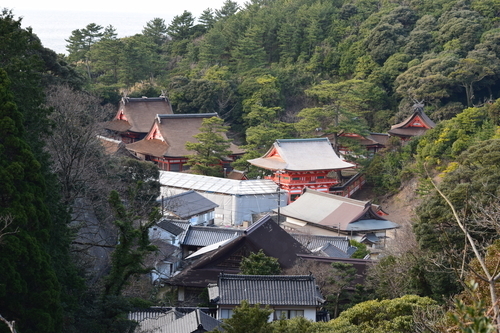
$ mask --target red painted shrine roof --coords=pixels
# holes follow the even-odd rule
[[[401,136],[416,136],[421,135],[429,129],[434,128],[436,125],[423,111],[421,108],[417,108],[414,113],[401,122],[392,126],[388,133],[392,135]]]
[[[248,160],[251,164],[265,169],[272,170],[305,171],[312,170],[328,170],[343,169],[356,167],[352,164],[344,161],[336,154],[327,138],[314,138],[312,139],[286,139],[276,140],[271,149],[262,157],[256,159]]]

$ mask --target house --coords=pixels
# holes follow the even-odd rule
[[[214,211],[214,222],[216,225],[233,226],[241,226],[252,223],[254,214],[271,212],[273,208],[277,208],[279,199],[282,206],[286,204],[286,196],[284,191],[278,192],[276,184],[271,180],[256,179],[254,180],[237,180],[183,173],[160,171],[161,196],[166,197],[182,193],[193,190],[200,194],[207,199],[218,205]]]
[[[169,278],[174,272],[178,270],[182,261],[181,255],[181,251],[178,247],[158,239],[155,239],[150,241],[152,245],[156,246],[157,250],[146,257],[144,264],[149,267],[153,268],[150,274],[152,284],[160,283],[163,280]]]
[[[218,205],[196,192],[192,190],[161,199],[161,213],[168,218],[173,219],[188,220],[193,225],[209,225],[214,223],[214,210]]]
[[[437,125],[425,114],[422,103],[416,103],[413,107],[414,111],[411,115],[401,122],[392,126],[388,132],[391,136],[395,136],[399,137],[402,141],[406,141],[415,136],[419,136],[424,134],[428,130],[433,128]]]
[[[221,322],[211,316],[204,311],[198,308],[185,312],[178,308],[163,311],[163,309],[147,311],[137,311],[129,313],[128,319],[137,321],[139,325],[134,332],[143,333],[201,333],[211,331],[217,328],[221,329]]]
[[[312,321],[317,321],[317,313],[320,309],[325,301],[316,283],[315,278],[311,275],[252,275],[230,274],[221,273],[218,278],[217,284],[212,284],[208,287],[210,302],[217,306],[217,319],[221,319],[230,318],[235,307],[245,300],[252,304],[269,305],[273,312],[269,321],[278,320],[283,317],[287,319],[300,316]]]
[[[328,236],[304,234],[299,234],[291,233],[292,236],[315,255],[330,257],[341,258],[350,258],[357,249],[355,246],[351,246],[348,236]]]
[[[149,238],[152,240],[160,240],[178,247],[180,246],[182,238],[189,226],[185,224],[174,223],[170,220],[166,219],[162,219],[162,220],[153,226],[149,230]]]
[[[239,180],[248,180],[248,178],[245,173],[245,172],[233,169],[233,170],[229,172],[226,177],[230,179]]]
[[[243,234],[246,230],[242,229],[219,227],[190,226],[189,226],[185,233],[185,234],[181,241],[180,246],[183,254],[183,258],[185,258],[196,252],[202,248],[215,244],[230,240]]]
[[[259,158],[247,161],[253,165],[273,172],[272,176],[265,178],[272,180],[282,189],[287,193],[287,202],[292,202],[300,196],[304,188],[309,188],[324,192],[329,192],[330,188],[338,184],[343,181],[328,175],[333,171],[340,171],[343,169],[353,168],[356,166],[343,160],[337,155],[332,147],[328,138],[315,138],[313,139],[298,139],[276,140],[270,150],[263,156]]]
[[[294,202],[285,207],[281,208],[281,214],[287,218],[282,224],[285,228],[315,235],[343,235],[360,242],[370,238],[372,245],[383,246],[387,237],[394,237],[393,232],[399,225],[384,218],[385,213],[377,206],[368,201],[361,201],[332,194],[324,193],[305,188],[304,194]]]
[[[157,114],[153,120],[147,133],[142,140],[127,145],[126,148],[132,152],[141,159],[154,162],[161,170],[177,172],[189,169],[188,160],[187,156],[194,153],[186,149],[186,142],[197,142],[194,136],[200,133],[203,120],[214,117],[218,117],[216,113],[206,113],[204,114]],[[245,152],[232,143],[228,149],[233,153],[221,162],[221,168],[230,169],[230,164],[234,160]],[[220,133],[226,140],[225,133]]]
[[[164,96],[154,98],[147,98],[149,97],[135,98],[123,97],[119,104],[119,108],[113,120],[104,123],[104,127],[113,138],[127,143],[131,143],[143,139],[150,129],[155,119],[158,114],[173,114],[172,107],[168,98]]]
[[[242,258],[258,252],[262,249],[265,254],[278,259],[280,266],[284,269],[292,267],[297,259],[297,254],[312,254],[267,215],[248,228],[241,234],[228,240],[223,241],[201,249],[199,254],[193,253],[191,263],[179,273],[164,282],[170,285],[178,287],[178,293],[179,301],[191,300],[211,283],[216,283],[221,272],[235,274],[239,273],[239,269]]]

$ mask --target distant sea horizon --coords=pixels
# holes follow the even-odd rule
[[[40,39],[44,47],[51,49],[57,53],[67,54],[66,47],[67,43],[65,40],[69,38],[74,30],[85,28],[88,24],[93,23],[100,25],[104,28],[111,24],[115,28],[119,38],[130,36],[140,33],[147,23],[155,18],[160,18],[164,19],[167,26],[174,16],[164,15],[156,13],[107,12],[75,11],[23,10],[19,10],[13,9],[13,13],[16,18],[22,17],[22,28],[32,27],[33,31]]]

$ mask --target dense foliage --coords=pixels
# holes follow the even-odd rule
[[[119,295],[131,274],[145,271],[140,256],[149,248],[139,229],[130,226],[137,216],[146,217],[158,192],[157,170],[134,160],[104,160],[93,135],[94,124],[107,110],[88,106],[118,101],[120,95],[153,96],[166,92],[176,113],[216,112],[237,133],[247,152],[235,165],[258,176],[245,161],[262,155],[276,138],[310,137],[327,132],[340,141],[339,132],[384,132],[409,113],[414,102],[424,102],[426,111],[439,125],[424,136],[404,144],[392,140],[386,150],[375,156],[366,170],[368,180],[382,193],[396,191],[408,179],[416,175],[437,180],[492,266],[491,253],[498,253],[498,244],[491,246],[498,236],[499,142],[500,107],[499,94],[500,56],[499,3],[488,0],[413,0],[404,3],[367,0],[250,0],[243,9],[229,0],[219,10],[206,9],[198,19],[186,11],[167,24],[158,18],[146,23],[141,34],[119,39],[112,25],[105,28],[91,23],[68,36],[68,56],[59,56],[42,46],[36,35],[5,9],[0,16],[0,122],[3,129],[0,144],[1,183],[0,220],[5,226],[0,235],[2,269],[0,283],[0,314],[17,323],[20,332],[100,331],[115,332],[133,327],[123,316],[133,303]],[[447,205],[426,180],[419,183],[418,192],[425,197],[418,211],[414,228],[418,247],[402,254],[383,258],[378,266],[378,284],[374,286],[376,297],[389,298],[412,294],[443,300],[467,287],[462,277],[474,275],[478,267]],[[123,265],[115,254],[113,272],[106,280],[85,285],[77,275],[69,249],[72,236],[69,227],[75,202],[91,203],[98,217],[111,216],[104,200],[112,187],[119,191],[122,198],[134,195],[127,212],[115,224],[118,237],[134,236],[135,245],[127,248],[124,240],[118,248],[132,266]],[[330,323],[309,324],[299,319],[267,325],[258,308],[244,310],[261,318],[264,331],[404,332],[413,329],[412,310],[434,304],[430,299],[406,296],[399,299],[363,303],[346,311]],[[193,166],[212,166],[215,162],[202,155],[202,149],[226,153],[226,142],[217,141],[215,145],[193,146]],[[484,305],[465,295],[457,313],[474,314]],[[203,133],[210,141],[225,129],[220,121]],[[68,114],[61,93],[78,102],[69,107],[78,114]],[[354,277],[348,267],[338,268],[346,281]],[[84,168],[74,168],[66,157],[73,157]],[[122,209],[118,194],[113,194],[113,206]],[[335,300],[339,300],[343,286],[339,286]],[[87,140],[86,150],[81,149],[81,140]],[[485,293],[481,283],[476,294]],[[54,155],[65,151],[59,160]]]
[[[414,101],[424,101],[432,118],[436,120],[449,119],[465,107],[494,100],[499,97],[496,89],[500,65],[498,22],[488,8],[495,5],[484,1],[441,1],[438,5],[424,0],[405,3],[364,1],[347,1],[325,2],[317,0],[256,0],[248,2],[243,8],[228,0],[220,10],[207,10],[197,19],[189,11],[177,16],[169,23],[157,18],[146,23],[142,33],[131,37],[117,38],[112,26],[105,28],[92,24],[74,31],[68,39],[68,58],[87,79],[87,84],[108,97],[111,91],[133,94],[156,93],[166,89],[176,112],[217,112],[238,131],[249,136],[248,130],[255,128],[277,128],[269,124],[297,122],[302,116],[301,135],[311,135],[310,128],[331,128],[338,131],[341,119],[330,118],[330,124],[321,124],[319,112],[350,113],[362,120],[356,124],[372,131],[382,132],[409,112]],[[286,133],[278,130],[277,137]]]

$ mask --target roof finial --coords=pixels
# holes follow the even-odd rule
[[[414,99],[414,103],[413,106],[412,106],[415,111],[418,111],[423,112],[424,106],[424,100],[419,101],[415,100]]]

